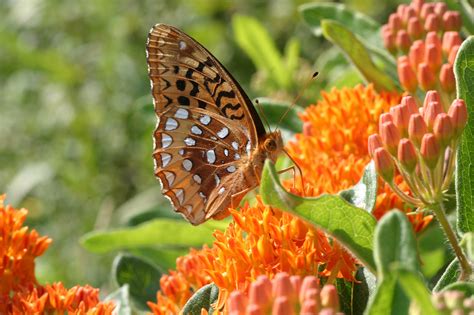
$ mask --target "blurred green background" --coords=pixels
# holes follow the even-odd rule
[[[153,174],[152,147],[152,133],[155,123],[145,59],[145,43],[149,28],[159,22],[175,25],[194,37],[212,52],[234,75],[251,97],[270,96],[292,101],[316,69],[322,73],[305,93],[304,106],[316,100],[320,89],[336,85],[352,85],[360,81],[357,73],[348,66],[340,52],[322,39],[314,36],[298,14],[297,6],[307,2],[284,0],[268,1],[256,0],[238,1],[206,0],[184,1],[135,0],[97,1],[30,0],[6,0],[0,3],[0,192],[7,192],[7,202],[29,209],[28,225],[54,240],[44,256],[37,260],[37,275],[41,282],[63,281],[67,286],[87,283],[97,287],[108,286],[112,255],[97,255],[88,252],[79,245],[80,237],[90,231],[128,224],[135,214],[148,210],[171,211],[168,203],[163,201]],[[255,17],[267,30],[280,52],[291,40],[299,44],[300,50],[292,85],[284,89],[272,83],[271,78],[260,72],[236,42],[231,19],[237,14]],[[371,16],[383,24],[397,4],[393,1],[356,0],[345,2],[348,6]]]

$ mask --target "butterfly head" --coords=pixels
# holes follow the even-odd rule
[[[281,133],[280,131],[275,131],[265,135],[265,139],[263,142],[263,149],[266,154],[266,157],[270,159],[275,162],[278,156],[283,149],[283,142],[282,138]]]

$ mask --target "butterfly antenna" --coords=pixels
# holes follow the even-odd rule
[[[312,76],[309,80],[307,80],[303,87],[292,103],[287,109],[281,117],[277,125],[278,127],[284,118],[289,112],[297,103],[302,96],[304,92],[316,77],[318,76],[319,72],[314,72]]]
[[[302,188],[301,187],[301,191],[303,198],[305,195],[305,190],[304,192],[305,186],[305,185],[303,173],[300,167],[290,154],[285,150],[287,149],[283,148],[283,151],[289,158],[293,163],[298,170],[298,171],[300,175]]]
[[[260,104],[258,99],[255,100],[257,111],[258,109],[259,114],[262,118],[265,124],[267,125],[269,132],[271,132],[271,130],[270,125],[266,117],[261,104]]]

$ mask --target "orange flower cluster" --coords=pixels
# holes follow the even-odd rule
[[[177,270],[163,277],[160,282],[162,292],[157,293],[157,303],[148,303],[154,314],[171,314],[182,307],[192,294],[191,290],[196,290],[207,283],[214,282],[220,289],[219,305],[223,305],[226,301],[229,292],[236,290],[247,292],[250,284],[260,275],[265,275],[272,279],[277,272],[286,272],[292,275],[319,275],[328,277],[328,282],[332,282],[337,277],[353,281],[355,272],[357,267],[355,259],[338,244],[329,240],[325,234],[291,215],[266,206],[257,197],[257,204],[253,206],[246,205],[238,211],[230,210],[234,220],[224,232],[218,231],[214,233],[215,241],[212,248],[204,247],[201,251],[192,250],[190,254],[178,260],[177,265]]]
[[[40,314],[52,312],[74,314],[104,315],[111,314],[115,306],[113,302],[99,303],[99,290],[86,285],[85,287],[76,286],[68,290],[60,283],[42,286],[37,282],[34,271],[35,264],[34,259],[43,254],[52,241],[47,237],[40,237],[36,231],[23,226],[28,211],[24,209],[17,210],[8,205],[4,205],[4,194],[0,198],[0,314]]]

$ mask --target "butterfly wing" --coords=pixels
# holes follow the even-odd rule
[[[194,40],[174,27],[158,24],[150,32],[147,44],[147,60],[158,123],[154,134],[155,144],[154,156],[155,162],[155,173],[162,183],[162,191],[171,201],[175,209],[181,213],[193,224],[199,224],[222,211],[228,206],[232,195],[252,186],[245,178],[241,168],[250,157],[250,152],[257,144],[258,138],[265,131],[262,123],[249,99],[238,84],[219,62],[203,47]]]

